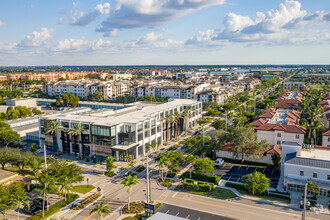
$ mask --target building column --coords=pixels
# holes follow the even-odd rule
[[[119,161],[119,151],[117,149],[115,152],[115,160],[118,161]]]
[[[139,156],[138,152],[139,150],[139,146],[137,146],[136,149],[136,160]]]

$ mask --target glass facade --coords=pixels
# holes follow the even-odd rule
[[[115,145],[116,128],[115,126],[111,127],[96,126],[92,126],[92,141],[94,144],[106,146],[111,146]]]

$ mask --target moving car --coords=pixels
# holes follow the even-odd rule
[[[217,158],[214,163],[216,165],[214,166],[219,166],[220,167],[224,162],[225,161],[221,158]]]

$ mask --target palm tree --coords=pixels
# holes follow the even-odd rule
[[[0,185],[0,212],[4,217],[4,219],[8,219],[6,217],[6,212],[11,208],[12,204],[12,200],[10,196],[10,186],[12,185]]]
[[[98,219],[100,220],[102,219],[102,215],[103,213],[107,215],[110,215],[111,213],[110,208],[103,203],[107,203],[104,201],[103,201],[99,203],[94,203],[94,207],[95,206],[93,210],[91,210],[90,214],[95,213],[93,212],[97,212],[98,214]]]
[[[185,110],[184,108],[183,116],[185,123],[185,132],[187,136],[187,131],[189,127],[189,121],[191,117],[192,113],[191,115],[192,110],[192,106],[187,106]]]
[[[198,125],[199,123],[201,127],[202,125],[203,133],[203,147],[205,145],[204,136],[204,126],[212,121],[212,118],[201,118],[197,121]]]
[[[169,140],[169,137],[171,133],[170,126],[173,120],[173,116],[169,114],[168,115],[167,114],[165,118],[166,124],[166,132],[167,130],[166,137],[166,142],[170,141]]]
[[[57,132],[60,131],[64,130],[64,127],[59,124],[60,123],[56,121],[52,121],[50,125],[45,132],[47,134],[48,134],[52,135],[53,139],[53,148],[56,144],[57,146]],[[57,151],[59,151],[58,146],[57,147]]]
[[[30,198],[27,196],[26,195],[27,193],[22,185],[15,187],[15,191],[11,196],[13,206],[17,207],[17,216],[18,220],[20,218],[19,213],[20,215],[20,205],[23,204],[27,206],[28,207],[30,207],[30,205],[28,201],[25,201]]]
[[[121,185],[122,184],[129,189],[127,189],[128,195],[128,211],[130,208],[130,194],[132,191],[132,187],[140,182],[138,181],[136,176],[133,176],[129,175],[128,174],[127,179],[121,181]]]
[[[317,140],[319,131],[325,128],[325,126],[321,121],[317,120],[315,121],[314,122],[314,123],[312,127],[313,139],[313,144],[317,144]]]
[[[76,155],[77,152],[77,137],[83,133],[84,131],[83,126],[82,128],[81,124],[74,124],[73,126],[68,133],[72,135],[74,139],[74,151]]]
[[[43,209],[42,207],[43,215],[44,218],[44,204],[46,199],[47,209],[47,210],[49,209],[48,202],[48,193],[52,191],[56,191],[56,187],[54,183],[55,179],[55,177],[54,176],[49,174],[48,170],[44,169],[41,174],[39,178],[39,182],[41,185],[41,189],[39,195],[42,195],[43,193]]]
[[[174,138],[175,138],[179,135],[179,131],[178,124],[181,118],[182,117],[180,113],[176,111],[173,116],[173,117],[175,124]]]
[[[37,176],[38,172],[42,169],[42,163],[39,159],[38,157],[34,157],[31,165],[31,168],[35,176],[35,181],[37,181]]]

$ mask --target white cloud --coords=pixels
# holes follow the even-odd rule
[[[218,46],[224,46],[229,44],[228,40],[214,40],[214,38],[218,36],[219,32],[219,30],[214,30],[210,29],[204,32],[203,31],[199,31],[198,34],[192,37],[185,42],[185,45],[190,46],[205,46],[209,47]]]
[[[107,20],[102,22],[101,27],[96,30],[99,32],[103,32],[105,36],[109,36],[109,34],[115,29],[129,29],[139,27],[147,27],[160,25],[168,23],[174,20],[187,14],[211,5],[220,5],[225,3],[225,0],[116,0],[114,3],[108,18]]]
[[[18,45],[18,47],[37,47],[39,48],[48,46],[48,41],[52,36],[51,34],[52,30],[47,28],[43,27],[40,32],[35,31],[25,37]]]
[[[171,39],[161,34],[158,35],[153,32],[151,32],[127,45],[122,45],[123,47],[132,48],[144,49],[145,50],[157,49],[176,50],[180,48],[184,45],[184,42]]]
[[[108,40],[99,39],[96,41],[91,41],[87,40],[84,38],[79,39],[69,38],[71,39],[66,39],[58,42],[56,46],[53,47],[53,51],[60,52],[76,52],[74,53],[86,51],[105,50],[108,49],[114,45]]]
[[[4,22],[0,20],[0,26],[2,26],[6,24]]]
[[[216,36],[212,38],[212,41],[226,40],[230,42],[248,42],[251,44],[268,44],[272,45],[283,44],[295,44],[328,42],[328,37],[330,35],[323,31],[324,36],[320,38],[320,34],[317,30],[309,31],[303,30],[314,25],[322,25],[330,20],[330,12],[318,11],[309,14],[307,11],[301,9],[301,4],[297,1],[285,0],[277,9],[273,9],[265,13],[257,11],[255,19],[248,16],[245,16],[233,13],[228,13],[223,20],[224,27],[223,31],[219,31]],[[195,41],[196,42],[198,36],[197,34]]]
[[[107,2],[103,4],[99,4],[95,6],[94,10],[88,13],[83,12],[77,9],[77,7],[81,4],[73,3],[74,10],[73,8],[70,12],[70,17],[68,18],[60,18],[59,21],[60,24],[67,23],[72,24],[70,25],[84,26],[88,25],[90,23],[100,16],[105,14],[109,14],[110,12],[110,3]]]

